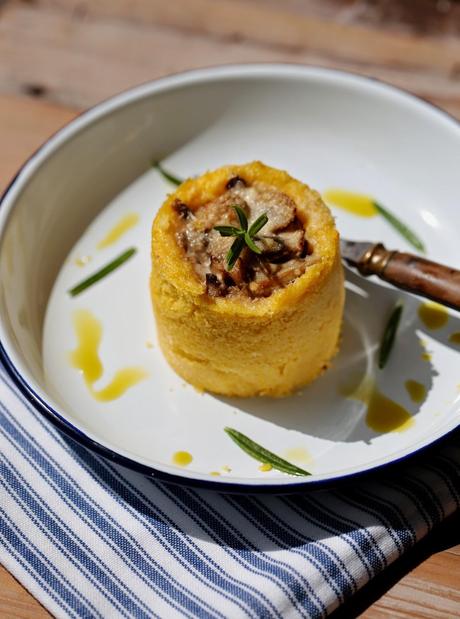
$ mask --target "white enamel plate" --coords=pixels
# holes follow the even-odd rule
[[[22,392],[53,422],[83,443],[127,465],[163,479],[235,490],[297,490],[299,486],[330,482],[389,464],[418,451],[455,429],[460,417],[460,318],[456,315],[421,307],[424,301],[347,271],[347,297],[341,349],[330,370],[312,385],[287,399],[232,399],[197,393],[169,368],[158,347],[149,294],[151,224],[158,208],[173,186],[149,163],[161,159],[166,169],[180,177],[192,176],[228,163],[244,163],[255,159],[288,172],[323,193],[333,188],[369,195],[397,215],[424,241],[429,258],[459,268],[458,165],[460,161],[460,127],[444,113],[394,88],[348,74],[304,67],[266,65],[207,69],[167,78],[124,93],[94,108],[60,131],[25,165],[3,199],[0,215],[0,337],[4,362]],[[404,237],[377,213],[362,217],[330,204],[342,236],[355,240],[383,241],[389,248],[415,251]],[[97,346],[101,367],[91,390],[71,360],[77,345],[76,316],[89,315],[99,334]],[[239,449],[223,430],[232,426],[268,449],[312,474],[295,478],[264,466]],[[398,299],[405,306],[396,342],[386,368],[378,370],[376,358],[385,323]],[[132,246],[138,252],[115,271],[74,298],[67,291]],[[113,392],[117,372],[136,367],[137,377],[125,392]]]

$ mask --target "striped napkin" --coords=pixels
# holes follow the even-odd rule
[[[164,617],[231,617],[323,617],[330,613],[458,507],[460,494],[458,433],[423,456],[383,475],[347,485],[340,490],[307,492],[289,497],[261,496],[232,496],[162,484],[108,462],[61,435],[39,416],[0,370],[0,561],[56,617]]]

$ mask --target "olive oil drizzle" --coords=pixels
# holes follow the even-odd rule
[[[142,367],[129,367],[118,370],[108,385],[99,390],[94,388],[94,384],[103,376],[104,370],[99,354],[99,349],[102,338],[102,326],[99,320],[88,310],[80,309],[75,312],[73,318],[75,332],[77,339],[77,346],[70,354],[70,359],[72,366],[81,371],[85,382],[92,396],[97,400],[103,402],[111,401],[119,398],[129,389],[147,377],[147,373]]]
[[[329,189],[323,193],[323,199],[331,204],[360,217],[372,217],[379,215],[415,248],[419,251],[425,253],[425,247],[423,242],[413,230],[405,223],[397,217],[394,213],[370,196],[339,189]]]
[[[282,457],[287,459],[287,460],[299,465],[310,465],[313,463],[313,459],[311,455],[305,447],[294,447],[287,449],[282,453]]]
[[[323,193],[323,199],[327,202],[346,211],[358,216],[367,218],[376,216],[378,212],[375,206],[373,198],[370,196],[340,189],[329,189]]]
[[[136,225],[139,221],[139,215],[136,213],[128,213],[123,216],[109,231],[106,235],[97,245],[97,249],[103,249],[112,245],[116,243],[125,233]]]
[[[193,461],[193,457],[189,452],[185,451],[178,451],[173,454],[172,461],[175,465],[183,467],[187,466]]]
[[[426,399],[427,391],[426,387],[421,383],[412,379],[410,379],[405,382],[405,387],[411,399],[415,403],[422,403]]]
[[[351,399],[358,400],[367,406],[365,422],[373,430],[380,433],[395,432],[401,432],[405,431],[414,425],[414,421],[410,414],[405,408],[382,393],[376,386],[375,381],[372,377],[366,376],[358,386],[352,389],[345,389],[342,394]]]
[[[449,317],[447,309],[442,305],[429,301],[421,304],[418,309],[418,314],[420,319],[427,328],[431,330],[439,330],[447,324]]]

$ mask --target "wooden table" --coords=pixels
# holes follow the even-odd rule
[[[407,89],[431,101],[460,119],[460,1],[454,0],[191,0],[0,0],[0,187],[4,188],[22,161],[51,133],[74,117],[77,111],[130,86],[168,73],[211,64],[258,61],[296,62],[346,69],[379,78]],[[460,617],[460,519],[456,517],[441,526],[415,549],[369,585],[344,608],[338,611],[337,617],[361,616],[371,619],[383,617]],[[0,568],[0,618],[48,617],[48,613],[4,569]]]

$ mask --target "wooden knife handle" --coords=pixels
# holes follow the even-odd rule
[[[396,251],[387,250],[380,242],[369,249],[358,264],[358,269],[363,276],[376,275],[382,279],[399,288],[430,299],[460,311],[460,271],[425,259],[418,256]]]

